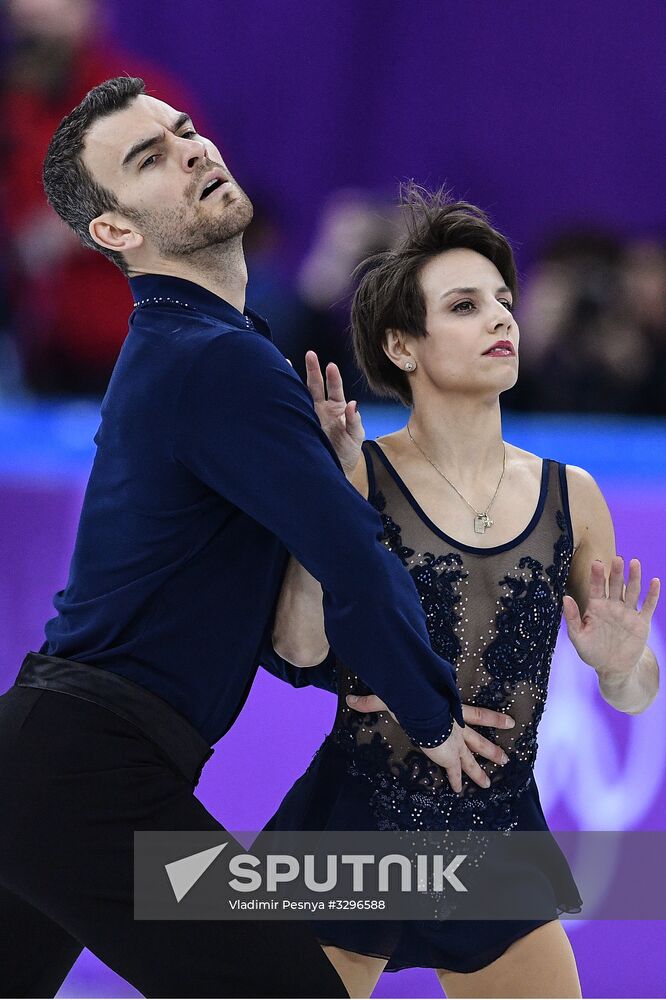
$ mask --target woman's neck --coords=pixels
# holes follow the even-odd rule
[[[466,484],[473,486],[501,469],[504,455],[500,409],[498,397],[484,404],[469,396],[430,399],[427,406],[415,404],[408,425],[412,440],[405,429],[409,445],[416,452],[416,444],[432,463],[454,481],[459,488]]]

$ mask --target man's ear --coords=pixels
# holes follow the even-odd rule
[[[143,244],[144,238],[137,230],[133,229],[127,219],[115,213],[107,212],[97,217],[90,222],[89,227],[90,236],[97,244],[105,249],[121,252],[135,249]]]

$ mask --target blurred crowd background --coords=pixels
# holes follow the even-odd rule
[[[401,221],[396,205],[399,181],[407,176],[391,156],[381,170],[386,137],[363,127],[364,97],[340,99],[354,136],[367,135],[367,145],[338,138],[346,123],[300,121],[306,99],[287,86],[282,110],[292,174],[285,177],[285,150],[271,148],[279,131],[266,136],[259,106],[284,90],[284,81],[266,79],[266,29],[252,23],[260,4],[254,0],[246,7],[245,53],[225,71],[225,37],[241,23],[225,2],[200,2],[201,26],[213,20],[219,35],[216,48],[188,31],[180,5],[82,0],[6,0],[2,22],[0,219],[4,236],[0,249],[0,400],[102,396],[126,331],[131,298],[124,277],[102,258],[82,248],[45,202],[40,181],[41,161],[56,124],[94,83],[122,72],[143,75],[150,90],[180,109],[186,104],[215,140],[255,204],[255,219],[245,238],[250,276],[248,303],[271,321],[276,343],[303,376],[305,350],[315,348],[323,362],[335,360],[342,369],[349,398],[371,398],[353,362],[347,328],[353,269],[368,253],[388,247],[400,235]],[[518,386],[505,396],[505,406],[512,410],[651,415],[666,414],[666,257],[663,200],[648,208],[641,175],[658,165],[630,160],[645,156],[645,148],[632,151],[627,119],[617,117],[619,158],[601,144],[597,152],[609,181],[604,202],[594,170],[582,167],[606,126],[591,119],[588,130],[574,120],[562,134],[569,159],[582,165],[568,206],[566,182],[555,191],[532,147],[551,124],[533,122],[517,100],[508,104],[500,85],[495,111],[470,134],[455,116],[483,114],[485,107],[442,110],[442,93],[422,91],[415,113],[423,131],[423,156],[406,155],[405,169],[420,183],[450,185],[455,195],[480,204],[514,244],[523,288],[516,315],[521,329],[521,373]],[[487,52],[474,44],[481,27],[473,17],[492,4],[465,4],[472,34],[446,19],[446,4],[439,5],[443,73],[452,47],[465,47],[477,72],[479,51],[493,81],[497,79]],[[527,191],[517,163],[515,190],[506,190],[506,154],[498,147],[505,169],[493,187],[493,145],[508,129],[516,161],[526,152],[535,191]],[[352,30],[366,37],[372,19],[344,18],[337,12],[331,42],[343,67]],[[634,92],[637,127],[651,133],[658,118],[655,93]],[[606,108],[611,133],[616,111],[606,107],[603,78],[581,83],[580,100]],[[501,21],[529,6],[508,3],[499,17],[495,45],[502,51]],[[388,117],[400,96],[387,89],[379,116]],[[412,141],[400,130],[401,111],[396,116],[393,146]],[[319,163],[319,177],[304,184],[302,171]],[[542,113],[557,127],[558,109],[545,104]],[[399,3],[387,2],[384,13],[394,19]],[[432,42],[417,40],[427,63]],[[381,50],[368,51],[368,61],[383,62]],[[387,38],[386,60],[400,43]],[[609,53],[620,75],[622,53]],[[300,26],[316,42],[315,24]],[[246,114],[238,102],[245,89],[248,97]],[[198,46],[207,70],[204,77],[196,55]],[[289,17],[278,39],[290,36]],[[189,65],[173,56],[189,51]],[[300,131],[303,149],[291,146]],[[474,157],[490,159],[483,171]],[[353,58],[365,62],[361,44]],[[470,144],[472,135],[480,137],[477,151]],[[160,23],[149,20],[159,8]],[[403,4],[402,15],[417,8]],[[624,78],[623,94],[633,86]]]

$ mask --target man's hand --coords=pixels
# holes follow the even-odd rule
[[[445,742],[434,748],[420,748],[431,760],[446,771],[448,779],[454,791],[459,793],[462,789],[462,771],[482,787],[488,787],[491,782],[472,754],[476,753],[499,764],[507,764],[508,758],[502,749],[476,732],[471,726],[486,726],[501,729],[514,728],[515,720],[509,715],[472,705],[462,704],[463,719],[466,724],[464,730],[454,721],[452,732]],[[374,695],[361,696],[349,695],[346,700],[349,707],[363,714],[387,711],[397,723],[395,716],[381,699]]]
[[[660,585],[659,578],[652,578],[640,612],[637,608],[641,589],[641,566],[638,559],[630,559],[628,584],[624,589],[624,560],[616,555],[611,561],[607,597],[605,582],[605,566],[599,559],[591,563],[588,604],[582,619],[576,601],[570,596],[564,597],[564,613],[570,639],[581,659],[593,667],[601,677],[623,678],[631,674],[642,655],[648,639],[651,620],[658,601]]]
[[[361,418],[354,401],[346,402],[341,374],[336,364],[332,362],[326,366],[326,392],[317,354],[313,351],[308,351],[305,356],[307,383],[317,415],[323,430],[329,439],[348,478],[355,469],[361,454],[361,447],[365,434]]]

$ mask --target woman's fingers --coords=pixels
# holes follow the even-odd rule
[[[660,582],[659,578],[653,578],[650,582],[647,594],[643,603],[640,614],[645,616],[649,623],[651,619],[658,602],[660,591]]]
[[[365,438],[365,432],[360,413],[358,410],[356,401],[351,401],[346,405],[345,414],[345,419],[346,431],[355,443],[360,446]]]
[[[641,565],[638,559],[630,559],[629,566],[629,574],[624,597],[626,605],[636,611],[640,595],[641,585]]]
[[[326,367],[326,382],[327,398],[332,401],[345,404],[345,398],[342,377],[338,367],[335,363],[331,362]]]
[[[570,595],[565,595],[563,599],[563,611],[569,634],[570,637],[575,637],[583,629],[582,621],[577,603]]]
[[[324,383],[317,354],[311,350],[306,352],[305,358],[306,368],[306,380],[308,389],[315,404],[325,402]]]
[[[601,560],[594,560],[591,565],[590,576],[589,599],[602,599],[606,597],[605,574],[605,566]]]
[[[463,704],[462,709],[464,722],[473,725],[490,727],[503,729],[507,728],[511,728],[515,726],[515,721],[510,715],[481,707],[467,704]]]
[[[622,557],[615,555],[611,561],[611,567],[609,579],[609,591],[608,595],[610,600],[621,600],[623,595],[624,585],[624,561]]]
[[[364,696],[352,695],[347,695],[346,699],[348,706],[363,714],[388,711],[387,705],[377,696],[372,694]]]

